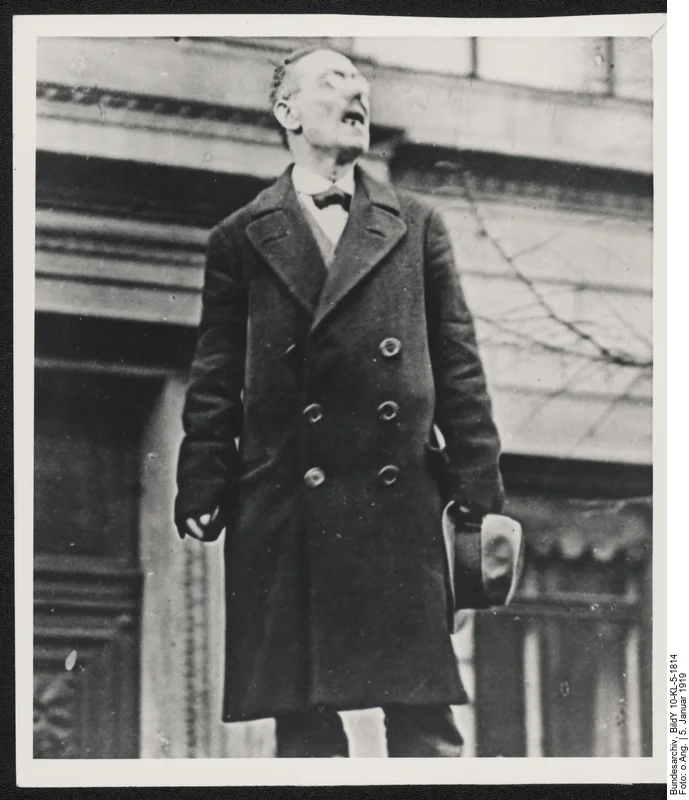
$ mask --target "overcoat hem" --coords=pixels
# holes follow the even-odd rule
[[[277,706],[273,704],[262,709],[258,707],[250,712],[243,714],[224,711],[221,717],[221,721],[228,724],[242,722],[249,722],[272,718],[284,714],[303,713],[320,709],[325,709],[338,712],[361,711],[383,707],[387,705],[418,707],[432,705],[467,705],[470,701],[467,694],[460,683],[460,689],[454,694],[429,700],[426,696],[415,701],[407,697],[394,697],[380,701],[367,701],[363,700],[348,702],[313,702],[302,705],[293,705]]]

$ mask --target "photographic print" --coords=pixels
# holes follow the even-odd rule
[[[546,34],[448,32],[396,35],[289,35],[275,19],[269,35],[232,35],[232,24],[197,35],[181,24],[160,32],[39,35],[35,39],[35,358],[33,384],[32,764],[114,759],[461,758],[461,769],[498,758],[539,764],[553,759],[650,760],[653,756],[653,537],[654,29],[629,35],[570,35],[562,25]]]

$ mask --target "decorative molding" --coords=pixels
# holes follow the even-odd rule
[[[541,669],[542,661],[542,641],[537,625],[527,623],[523,636],[523,662],[522,667],[524,678],[524,720],[526,757],[543,757],[543,712],[542,679]]]
[[[652,179],[647,175],[551,162],[487,153],[454,151],[402,144],[397,150],[391,172],[398,183],[406,188],[436,197],[442,201],[448,198],[461,202],[471,200],[518,204],[578,212],[596,212],[612,216],[653,219]]]
[[[625,667],[623,675],[625,686],[626,708],[626,721],[627,739],[626,744],[627,754],[632,757],[644,756],[643,746],[644,715],[642,709],[642,685],[645,678],[643,674],[641,648],[642,629],[640,625],[634,625],[629,627],[624,645],[625,653]]]
[[[75,758],[79,756],[77,741],[77,693],[75,684],[76,676],[71,672],[34,674],[33,747],[34,758]]]
[[[200,290],[208,231],[201,228],[88,215],[66,211],[38,209],[36,215],[36,234],[35,245],[38,252],[84,257],[99,262],[112,259],[138,264],[174,268],[172,285]],[[82,277],[78,268],[74,265],[68,267],[64,277]],[[147,283],[147,271],[142,268],[133,278]],[[154,281],[164,281],[165,274],[157,268]],[[98,270],[90,268],[87,275],[95,279],[98,275]],[[40,273],[40,263],[36,270]]]
[[[487,613],[494,616],[509,617],[519,620],[554,619],[565,619],[615,624],[625,624],[639,621],[639,604],[624,600],[615,595],[587,593],[576,594],[572,593],[560,593],[534,598],[523,599],[517,596],[509,607],[496,608]]]
[[[510,498],[508,514],[524,521],[529,551],[534,558],[541,560],[572,562],[589,561],[599,565],[611,564],[622,558],[626,564],[638,566],[650,561],[652,552],[652,498],[645,497],[603,501],[588,501],[565,499],[537,499],[519,496]]]
[[[209,708],[210,689],[209,682],[209,664],[211,660],[208,626],[208,596],[206,555],[201,544],[189,540],[184,549],[185,659],[185,721],[186,741],[188,758],[209,757],[209,716],[212,712]]]
[[[620,593],[620,576],[634,570],[624,561],[615,568],[610,565],[575,566],[553,556],[549,562],[537,562],[527,550],[527,568],[532,578],[537,570],[539,586],[532,586],[529,595],[519,594],[510,607],[476,612],[476,639],[477,712],[479,755],[527,756],[582,756],[639,755],[640,706],[639,695],[649,677],[643,674],[638,647],[628,645],[630,633],[642,623],[642,602]],[[495,701],[494,686],[499,674],[503,676],[499,701]],[[578,731],[575,736],[569,729],[571,719]],[[565,586],[577,585],[578,591],[566,591]],[[595,581],[599,591],[589,591]],[[503,722],[509,729],[509,736],[504,733]],[[551,519],[551,526],[557,526],[557,519]]]
[[[404,131],[409,140],[461,149],[485,149],[506,154],[548,158],[556,161],[593,164],[652,173],[652,107],[615,98],[534,90],[448,75],[415,73],[379,64],[375,77],[375,123],[389,130]],[[116,39],[45,37],[39,42],[37,72],[41,84],[74,86],[79,91],[96,86],[120,103],[124,94],[149,95],[154,98],[176,98],[176,109],[186,114],[206,114],[202,105],[249,109],[251,114],[264,114],[275,60],[269,52],[237,43],[204,47],[195,42],[140,38]],[[95,127],[81,132],[83,137],[48,126],[38,141],[50,149],[50,137],[63,136],[55,147],[77,148],[96,156],[92,136],[97,135]],[[174,158],[176,154],[158,153],[160,160]],[[132,158],[141,153],[134,147]]]
[[[227,126],[231,126],[235,135],[243,128],[251,128],[251,138],[281,147],[280,138],[273,115],[269,110],[253,107],[241,107],[211,103],[191,99],[103,89],[97,86],[77,86],[40,81],[36,85],[36,100],[46,105],[39,107],[39,116],[52,116],[51,107],[68,106],[98,107],[101,119],[106,120],[108,110],[120,110],[135,115],[146,114],[154,119],[170,118],[223,124],[224,128],[215,130],[216,135],[225,137],[228,133]],[[401,130],[384,125],[371,124],[371,147],[399,138]],[[128,119],[116,116],[117,123],[125,125],[135,123],[135,117]],[[192,134],[199,129],[195,126],[189,130]]]
[[[109,91],[96,86],[75,86],[39,81],[36,87],[36,100],[45,100],[58,103],[92,106],[150,113],[155,115],[170,116],[192,119],[205,119],[228,123],[257,125],[261,127],[273,128],[272,116],[269,112],[250,108],[239,108],[186,99],[116,91]],[[279,135],[275,132],[276,140]]]
[[[42,554],[36,558],[34,618],[34,755],[38,758],[136,758],[138,754],[138,618],[141,577],[136,570],[120,566],[113,560],[93,558],[78,559]]]
[[[203,252],[195,251],[187,252],[162,248],[155,244],[143,244],[133,245],[124,241],[120,243],[108,243],[101,240],[74,237],[68,233],[64,235],[44,235],[37,230],[36,241],[36,249],[42,252],[84,256],[88,258],[95,257],[99,259],[117,259],[146,264],[154,264],[168,267],[203,268],[204,258]],[[80,277],[76,270],[70,273],[76,278]],[[200,288],[195,280],[193,288]]]
[[[538,176],[544,162],[515,155],[467,152],[445,147],[439,149],[440,156],[450,160],[414,167],[413,162],[429,153],[430,144],[405,141],[402,129],[381,125],[371,125],[372,156],[375,160],[377,150],[394,159],[402,173],[400,183],[420,192],[456,195],[468,188],[477,199],[510,201],[572,210],[593,209],[612,214],[652,218],[653,212],[652,197],[606,188],[605,180],[597,188],[589,188],[578,179],[581,169],[606,173],[602,167],[594,168],[573,164],[556,166],[564,174],[559,181],[529,177],[528,170],[517,179],[508,176],[513,164],[533,162],[532,174]],[[279,138],[271,113],[258,108],[238,107],[178,98],[104,90],[96,86],[71,86],[40,81],[37,85],[37,99],[56,106],[94,107],[99,109],[101,122],[107,118],[107,109],[123,110],[132,114],[131,118],[117,117],[112,123],[126,127],[157,126],[156,119],[173,118],[196,123],[191,127],[185,122],[179,130],[192,136],[199,135],[198,122],[219,123],[221,128],[204,130],[203,134],[221,138],[236,137],[279,147]],[[510,167],[502,171],[498,163],[498,174],[487,174],[480,163],[476,169],[476,161],[494,160]],[[42,111],[42,116],[52,116],[47,105]],[[572,172],[573,180],[564,175],[567,171]]]
[[[64,557],[42,554],[36,557],[34,567],[34,606],[36,613],[47,612],[58,617],[62,613],[76,615],[81,619],[93,614],[104,615],[100,620],[99,630],[108,630],[110,618],[114,618],[118,624],[132,624],[136,614],[141,592],[142,579],[140,571],[127,567],[121,567],[108,558],[89,557],[68,559]],[[90,637],[90,629],[86,628],[85,635]]]
[[[131,243],[133,250],[136,245],[156,244],[170,247],[171,252],[185,251],[202,252],[206,246],[208,234],[207,230],[189,225],[185,226],[112,216],[104,216],[92,213],[86,208],[78,212],[48,208],[38,208],[36,212],[36,231],[47,237],[56,236],[89,237],[106,243]]]

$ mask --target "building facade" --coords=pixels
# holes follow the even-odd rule
[[[429,39],[330,39],[326,42],[351,56],[373,80],[372,148],[364,166],[383,179],[425,195],[443,208],[478,331],[505,452],[503,464],[511,515],[523,522],[528,544],[525,579],[513,608],[467,615],[455,648],[473,703],[456,710],[471,756],[650,756],[651,649],[652,128],[651,39]],[[221,543],[204,546],[175,536],[172,514],[181,411],[199,315],[205,244],[210,227],[252,198],[290,163],[266,105],[274,64],[287,51],[306,42],[293,39],[40,39],[38,43],[36,186],[35,593],[34,757],[224,757],[272,755],[271,721],[229,726],[220,724],[222,625]],[[382,754],[380,723],[375,712],[345,714],[356,756]]]

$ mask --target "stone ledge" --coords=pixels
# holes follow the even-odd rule
[[[535,90],[468,78],[409,72],[398,68],[379,66],[376,70],[373,96],[374,122],[382,128],[403,131],[408,141],[466,149],[474,149],[645,172],[652,172],[652,108],[651,104],[591,95]],[[40,42],[38,57],[38,81],[73,87],[87,99],[96,86],[102,94],[150,95],[157,102],[176,102],[185,113],[197,113],[201,105],[242,110],[250,115],[265,114],[273,67],[270,53],[239,44],[212,50],[189,40],[182,47],[166,39],[45,39]]]

